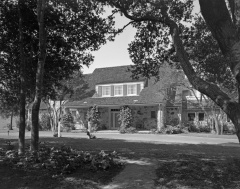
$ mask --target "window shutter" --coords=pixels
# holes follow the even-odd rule
[[[111,96],[114,96],[114,87],[115,86],[111,85]]]
[[[141,94],[140,93],[141,85],[139,84],[137,84],[137,95]]]
[[[123,96],[127,96],[127,85],[123,85]]]
[[[102,97],[102,86],[98,86],[98,96],[101,97]]]

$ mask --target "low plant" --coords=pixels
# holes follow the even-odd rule
[[[138,132],[136,128],[135,127],[123,128],[120,127],[119,131],[121,134],[128,133],[137,133]]]
[[[161,128],[159,132],[159,133],[164,134],[177,134],[184,133],[188,133],[188,128],[187,128],[183,126],[178,125],[176,126],[166,125],[166,126]]]
[[[234,126],[232,122],[225,122],[223,125],[223,132],[227,134],[236,134],[236,131]]]
[[[194,132],[199,133],[200,131],[198,127],[192,122],[188,122],[183,126],[187,127],[189,132]]]
[[[211,128],[209,124],[199,124],[199,128],[198,126],[199,130],[199,132],[211,133],[209,132],[211,132]]]
[[[72,147],[63,146],[59,148],[52,147],[48,147],[44,145],[40,145],[40,149],[36,155],[29,151],[26,151],[25,155],[20,156],[16,150],[8,150],[0,149],[1,158],[6,164],[20,168],[25,169],[46,169],[50,171],[55,175],[69,174],[80,168],[89,169],[94,171],[101,170],[105,170],[109,169],[113,166],[122,166],[123,164],[118,161],[118,157],[116,152],[106,153],[103,150],[98,153],[94,154],[87,152],[80,151],[70,148]]]

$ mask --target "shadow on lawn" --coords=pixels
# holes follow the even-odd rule
[[[107,139],[100,139],[92,140],[80,138],[66,138],[68,137],[58,138],[47,137],[45,138],[40,138],[40,142],[46,142],[46,145],[53,146],[59,146],[63,145],[70,146],[75,149],[96,153],[100,152],[102,150],[109,152],[115,151],[124,159],[129,161],[129,163],[137,164],[140,162],[139,166],[147,166],[152,161],[157,162],[156,169],[155,187],[164,188],[240,188],[240,149],[238,145],[229,143],[219,145],[197,144],[161,144],[146,142],[140,142],[123,140]],[[0,148],[2,143],[7,139],[0,139]],[[108,180],[109,181],[115,176],[113,173]],[[12,140],[14,144],[17,144],[17,140]],[[28,139],[25,143],[29,143]]]

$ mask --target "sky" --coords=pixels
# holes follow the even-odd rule
[[[83,73],[86,74],[91,73],[97,68],[108,67],[112,67],[125,65],[129,65],[133,64],[129,56],[127,48],[129,43],[134,40],[134,36],[136,32],[136,29],[130,26],[128,26],[121,34],[117,35],[114,41],[112,42],[108,42],[99,49],[99,50],[92,53],[95,57],[93,63],[87,69],[86,65],[83,69]],[[127,24],[129,21],[126,17],[118,15],[116,17],[116,28],[120,28]],[[199,12],[199,7],[198,0],[194,0],[194,13]]]

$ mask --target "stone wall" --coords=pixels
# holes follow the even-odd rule
[[[132,110],[133,120],[133,127],[135,127],[139,130],[144,129],[148,130],[151,129],[156,129],[157,127],[157,116],[158,106],[134,106],[129,108],[133,109]],[[155,118],[151,118],[151,111],[155,111]]]
[[[137,128],[138,130],[142,130],[146,129],[147,130],[152,129],[156,129],[157,127],[157,118],[158,106],[131,106],[130,109],[131,107],[133,118],[133,124],[132,126]],[[108,129],[110,128],[109,117],[109,108],[107,107],[101,107],[103,108],[99,108],[100,116],[99,130],[100,129]],[[87,128],[87,123],[86,116],[88,108],[79,108],[77,109],[78,119],[76,125],[76,129],[80,129]],[[155,118],[151,118],[151,112],[154,111],[155,113]],[[65,112],[70,110],[66,108],[65,111]]]

